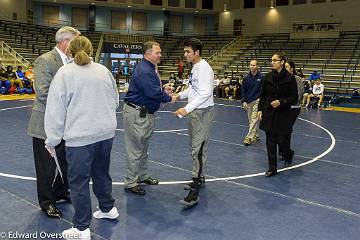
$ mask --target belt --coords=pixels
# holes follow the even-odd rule
[[[140,110],[141,106],[139,106],[135,104],[128,102],[126,102],[127,105],[138,110]]]
[[[137,110],[140,110],[141,108],[142,107],[135,104],[129,102],[125,102],[127,105]],[[154,114],[154,112],[152,112],[148,110],[147,109],[147,113],[150,114]]]

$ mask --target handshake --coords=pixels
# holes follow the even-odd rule
[[[178,99],[179,101],[179,94],[175,93],[174,92],[174,88],[173,86],[169,84],[165,84],[164,86],[164,90],[168,95],[172,97],[172,101],[170,102],[175,103]]]
[[[172,101],[170,102],[174,103],[180,99],[180,95],[176,93],[172,92],[174,91],[174,88],[170,85],[166,84],[165,86],[164,84],[164,91],[169,95],[172,97]],[[178,110],[174,112],[174,115],[179,118],[181,118],[187,115],[188,114],[185,108],[179,108]]]

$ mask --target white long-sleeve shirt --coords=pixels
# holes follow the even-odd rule
[[[318,95],[324,94],[323,93],[324,89],[324,85],[320,83],[319,85],[315,84],[313,86],[313,94]]]
[[[189,81],[189,87],[184,91],[180,93],[180,99],[188,98],[188,104],[184,107],[188,114],[189,113],[196,109],[200,109],[209,107],[214,105],[213,97],[214,79],[214,74],[212,69],[206,61],[202,59],[201,61],[193,65],[190,76]]]

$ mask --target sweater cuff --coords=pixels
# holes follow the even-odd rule
[[[195,109],[193,109],[188,105],[187,105],[183,108],[186,110],[187,114],[188,114],[194,110]]]

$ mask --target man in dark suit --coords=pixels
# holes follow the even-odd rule
[[[42,210],[46,213],[48,217],[60,218],[62,214],[55,204],[57,201],[62,199],[69,200],[67,176],[67,165],[65,155],[65,145],[63,140],[55,149],[62,175],[55,174],[57,166],[54,160],[45,148],[45,142],[46,136],[44,128],[44,117],[48,92],[52,80],[59,68],[68,62],[69,59],[67,50],[70,40],[81,34],[78,30],[67,26],[59,29],[55,35],[56,45],[53,50],[40,56],[35,60],[34,67],[34,73],[35,77],[34,86],[36,97],[33,104],[32,111],[27,132],[29,136],[33,137],[33,149],[36,173],[37,181],[37,190],[39,203]]]

